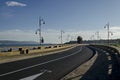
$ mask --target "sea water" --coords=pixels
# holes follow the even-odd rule
[[[29,47],[42,46],[49,46],[54,44],[40,44],[42,45],[38,44],[0,44],[0,52],[5,52],[9,50],[11,47],[13,51],[14,50],[18,50],[18,46],[19,47],[25,46],[24,47],[26,46],[28,47],[31,46]]]

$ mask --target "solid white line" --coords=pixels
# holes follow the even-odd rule
[[[25,70],[31,68],[45,64],[59,60],[69,57],[78,53],[82,51],[82,47],[81,46],[80,50],[77,51],[72,54],[59,58],[55,59],[45,62],[41,63],[31,66],[30,66],[20,69],[6,73],[0,75],[1,76],[3,76],[14,73]]]

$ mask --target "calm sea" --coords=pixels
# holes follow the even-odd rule
[[[18,50],[18,48],[15,48],[15,47],[21,47],[21,46],[32,46],[35,47],[35,46],[40,46],[40,44],[0,44],[0,47],[1,48],[0,51],[6,51],[9,50],[10,48],[13,48],[13,50]],[[41,46],[49,46],[54,44],[41,44]],[[14,47],[14,48],[13,48]]]

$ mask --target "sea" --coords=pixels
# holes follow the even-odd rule
[[[41,46],[46,46],[55,45],[53,44],[40,44],[42,45],[38,44],[0,44],[0,52],[4,52],[8,51],[11,47],[13,51],[14,50],[18,50],[18,47],[20,47],[24,46],[25,48],[25,46],[30,47],[28,46],[33,47],[38,46],[36,47]]]

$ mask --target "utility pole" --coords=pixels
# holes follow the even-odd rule
[[[43,44],[43,40],[44,41],[42,36],[41,33],[41,25],[46,23],[45,22],[40,16],[39,18],[39,23],[38,21],[39,25],[39,29],[36,30],[36,35],[38,30],[39,32],[39,36],[40,46],[42,42]]]

